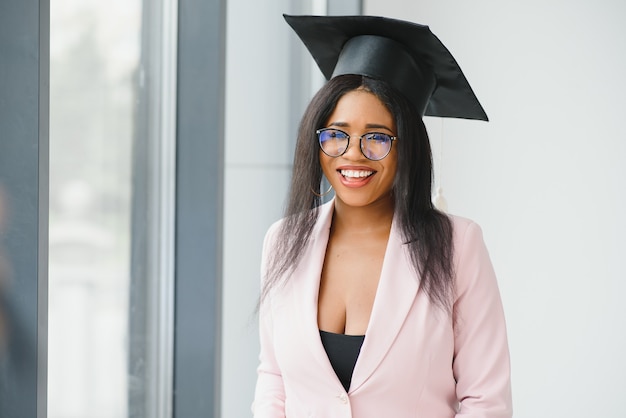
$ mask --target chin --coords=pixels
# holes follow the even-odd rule
[[[392,203],[391,194],[380,195],[378,196],[373,196],[369,194],[365,194],[361,192],[339,192],[335,191],[335,199],[345,206],[359,208],[388,203]]]

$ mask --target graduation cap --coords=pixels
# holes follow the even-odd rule
[[[326,79],[345,74],[362,75],[386,81],[409,99],[422,115],[484,120],[488,120],[487,116],[453,56],[427,26],[385,17],[361,16],[298,16],[282,15],[301,39],[315,60]]]

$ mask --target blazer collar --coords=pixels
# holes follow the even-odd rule
[[[350,392],[359,388],[369,377],[379,365],[391,347],[405,320],[415,300],[419,287],[418,275],[413,270],[394,217],[385,254],[380,278],[364,342],[353,373]],[[317,320],[319,285],[334,209],[334,200],[320,207],[318,220],[313,230],[308,247],[302,257],[302,261],[294,273],[292,284],[295,298],[302,320],[302,330],[314,357],[324,371],[334,374],[320,340]]]
[[[350,392],[358,389],[370,376],[383,360],[399,333],[414,303],[419,287],[418,275],[412,270],[411,264],[396,223],[393,222],[384,259],[380,278],[364,342],[354,370],[350,388]]]

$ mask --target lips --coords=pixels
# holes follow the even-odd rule
[[[351,188],[355,188],[362,187],[369,183],[370,181],[377,172],[365,167],[345,167],[337,169],[339,179],[344,186]]]

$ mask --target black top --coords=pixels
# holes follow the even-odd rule
[[[338,378],[347,392],[349,389],[354,368],[364,340],[365,336],[356,336],[326,332],[320,330],[320,334],[321,340],[330,362]]]

